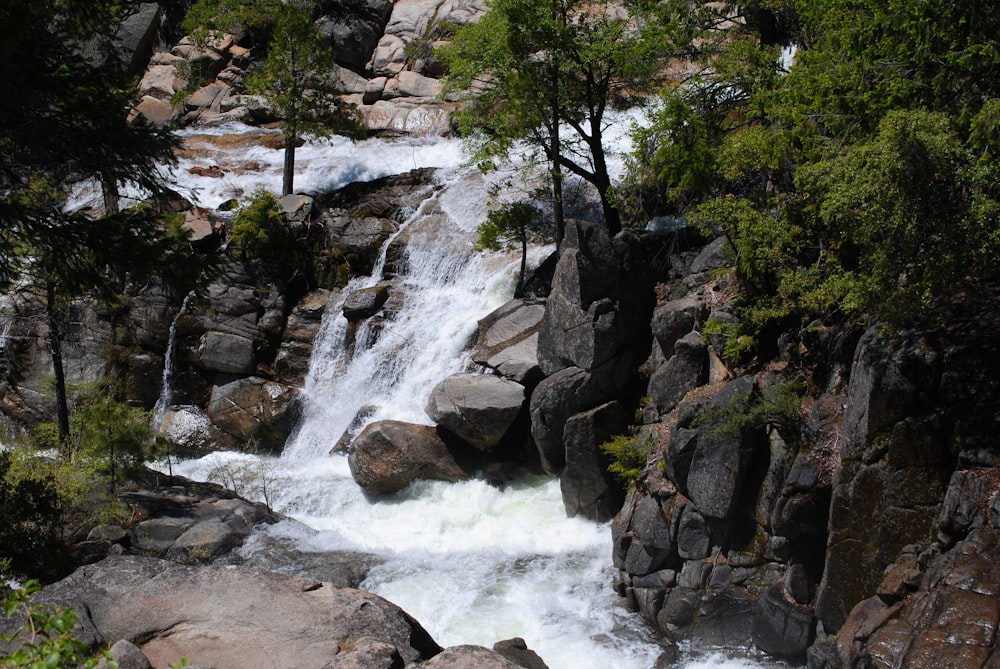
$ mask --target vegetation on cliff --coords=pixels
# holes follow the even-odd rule
[[[998,102],[996,45],[997,17],[977,3],[827,2],[757,2],[745,7],[737,18],[728,2],[705,28],[697,67],[667,90],[652,116],[653,124],[637,132],[630,176],[621,194],[639,223],[655,215],[680,215],[727,236],[743,291],[744,337],[825,317],[850,324],[878,319],[897,326],[927,315],[941,317],[951,299],[974,297],[993,276],[1000,235],[1000,192],[995,149]],[[724,34],[713,29],[728,16],[733,18]]]

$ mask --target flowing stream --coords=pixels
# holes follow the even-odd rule
[[[174,467],[175,472],[204,480],[221,463],[253,462],[266,474],[272,506],[295,519],[258,531],[243,549],[247,557],[277,542],[307,554],[343,551],[377,556],[361,586],[388,598],[417,618],[441,645],[474,644],[492,646],[496,641],[520,635],[554,669],[649,668],[662,650],[641,618],[621,608],[612,590],[611,543],[609,526],[565,517],[557,479],[524,474],[510,479],[502,490],[479,479],[462,483],[418,482],[395,495],[370,499],[352,480],[345,456],[327,454],[360,413],[366,422],[388,418],[429,424],[423,408],[433,386],[445,376],[469,367],[466,351],[478,320],[511,297],[518,260],[515,256],[474,253],[471,232],[486,215],[487,187],[483,177],[461,166],[461,150],[456,140],[435,138],[307,145],[299,150],[298,186],[303,190],[319,190],[425,166],[440,167],[437,186],[403,227],[409,240],[404,265],[395,279],[403,295],[402,306],[379,333],[361,329],[353,354],[344,346],[348,327],[336,298],[327,306],[305,387],[304,417],[280,458],[263,459],[243,454],[219,453]],[[280,153],[241,149],[237,158],[208,140],[202,153],[184,158],[174,178],[178,187],[208,207],[262,184],[275,189],[280,182]],[[220,164],[230,172],[233,161],[257,163],[258,170],[220,180],[195,179],[186,173],[187,164]],[[689,660],[688,667],[761,665],[715,656]],[[381,277],[381,264],[372,276],[355,279],[344,293],[375,284]],[[535,249],[536,264],[550,249]],[[191,132],[192,142],[206,141],[202,135]]]

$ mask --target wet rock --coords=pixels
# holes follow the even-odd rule
[[[238,445],[234,439],[219,429],[198,407],[189,405],[171,406],[166,410],[157,432],[170,440],[180,453],[191,454],[203,453],[220,448],[234,448]]]
[[[383,283],[372,287],[355,290],[348,295],[343,304],[342,308],[345,318],[352,323],[374,316],[378,312],[389,297],[389,286]]]
[[[544,379],[530,396],[531,431],[540,455],[542,465],[547,473],[557,474],[565,464],[566,456],[563,441],[563,433],[566,422],[573,414],[601,404],[605,394],[589,373],[581,369],[572,367],[560,371]]]
[[[753,615],[753,640],[755,645],[766,653],[778,657],[802,660],[814,637],[814,620],[811,614],[801,610],[794,604],[785,599],[780,588],[770,588],[763,593],[755,608]]]
[[[432,420],[481,451],[490,452],[498,445],[520,414],[525,402],[525,389],[520,384],[492,375],[475,375],[460,374],[447,377],[433,388],[424,410]]]
[[[384,494],[401,490],[414,480],[421,479],[456,481],[467,479],[470,475],[461,465],[453,452],[433,427],[388,420],[374,422],[366,427],[354,441],[348,459],[352,475],[357,483],[368,493]]]
[[[334,293],[326,290],[319,290],[308,293],[292,310],[287,319],[278,352],[274,362],[274,371],[280,381],[290,385],[301,386],[308,372],[313,349],[313,343],[320,329],[325,308]]]

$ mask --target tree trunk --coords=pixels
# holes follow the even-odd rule
[[[105,211],[105,216],[114,216],[120,212],[120,194],[117,182],[113,175],[103,171],[101,175],[102,192]]]
[[[558,96],[559,86],[557,65],[553,62],[550,71],[552,96],[550,102],[552,116],[551,125],[549,131],[551,139],[551,154],[550,158],[553,196],[553,215],[555,226],[555,238],[557,254],[565,234],[565,216],[563,198],[563,180],[561,170],[561,140],[560,131],[561,109]]]
[[[53,369],[57,407],[57,419],[60,455],[65,459],[69,458],[70,438],[70,431],[68,401],[61,345],[61,334],[56,306],[55,288],[52,282],[47,282],[46,301],[47,335]]]
[[[296,132],[290,134],[286,134],[285,139],[284,155],[283,178],[282,195],[288,195],[293,193],[294,172],[296,141]]]
[[[600,198],[606,226],[611,237],[621,231],[621,220],[620,213],[613,200],[611,192],[612,184],[608,170],[606,156],[603,146],[603,140],[601,130],[601,118],[591,117],[591,135],[588,141],[593,161],[593,185],[597,188]]]
[[[522,297],[524,290],[526,271],[527,244],[528,240],[527,229],[522,226],[520,233],[521,249],[521,255],[519,275],[515,291],[515,297]]]

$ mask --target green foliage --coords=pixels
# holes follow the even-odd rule
[[[758,392],[751,392],[733,396],[725,405],[703,410],[692,423],[692,427],[704,429],[712,436],[718,438],[733,438],[752,430],[772,427],[776,429],[787,439],[796,440],[801,424],[800,413],[802,398],[795,388],[786,384],[774,384]]]
[[[0,576],[29,575],[50,579],[61,575],[66,556],[60,533],[63,511],[63,501],[59,494],[56,480],[45,467],[26,466],[21,454],[4,449],[0,454]]]
[[[211,37],[219,33],[230,33],[238,35],[249,33],[256,42],[264,42],[273,28],[283,3],[279,0],[198,0],[191,8],[181,24],[199,46],[204,47]]]
[[[614,474],[625,487],[633,488],[646,465],[652,446],[652,435],[643,436],[631,434],[618,435],[600,445],[600,450],[612,459],[607,470]]]
[[[462,26],[439,55],[449,69],[445,90],[465,96],[458,121],[476,163],[485,166],[508,158],[517,146],[522,154],[525,144],[538,153],[550,164],[556,205],[561,204],[561,170],[567,170],[592,184],[600,195],[607,225],[613,234],[620,226],[620,215],[615,205],[602,135],[606,110],[654,89],[659,81],[658,57],[666,32],[652,29],[657,23],[631,21],[609,2],[584,3],[580,0],[493,0],[489,12],[479,22]],[[562,221],[556,212],[557,238],[561,238]]]
[[[86,645],[72,633],[78,617],[72,610],[48,604],[31,604],[28,597],[40,588],[38,581],[29,581],[23,589],[13,590],[4,601],[6,618],[17,620],[21,626],[10,635],[0,635],[0,639],[17,645],[16,650],[0,651],[0,664],[4,667],[28,667],[32,669],[94,669],[102,661],[113,669],[119,665],[106,650],[94,657]]]
[[[897,328],[924,318],[942,321],[951,305],[991,294],[984,286],[996,278],[995,262],[1000,234],[1000,171],[996,158],[1000,114],[995,37],[1000,19],[976,0],[924,3],[828,0],[811,3],[771,0],[748,5],[688,3],[701,47],[691,61],[686,82],[668,91],[646,128],[638,130],[623,200],[640,221],[657,214],[687,214],[688,220],[727,236],[739,286],[739,325],[724,325],[732,359],[751,353],[741,342],[759,343],[778,327],[819,318],[860,325],[879,319]],[[784,71],[775,48],[787,39],[797,44],[793,66]],[[743,17],[716,30],[732,11]]]
[[[228,244],[246,259],[270,258],[280,253],[290,234],[281,216],[278,197],[260,186],[250,197],[246,203],[238,209],[234,217]]]
[[[489,212],[486,220],[478,226],[475,246],[477,250],[490,250],[494,251],[507,250],[521,247],[526,241],[529,235],[529,230],[539,217],[539,213],[533,204],[525,201],[519,201],[506,204]]]
[[[282,116],[282,130],[285,137],[285,165],[283,177],[283,195],[293,192],[295,141],[299,132],[327,135],[336,132],[358,132],[357,120],[342,104],[333,74],[335,64],[334,55],[324,34],[316,27],[307,11],[293,3],[282,4],[276,15],[274,30],[263,65],[246,78],[246,87],[252,92],[261,94]]]
[[[722,335],[724,339],[722,355],[728,361],[733,364],[739,364],[747,361],[756,350],[756,339],[752,334],[748,334],[740,323],[732,323],[710,318],[704,325],[703,332],[707,335]]]
[[[256,190],[234,216],[228,244],[245,260],[263,262],[277,274],[289,278],[299,271],[307,264],[308,250],[303,240],[297,237],[282,218],[278,198],[272,193],[261,187]]]

